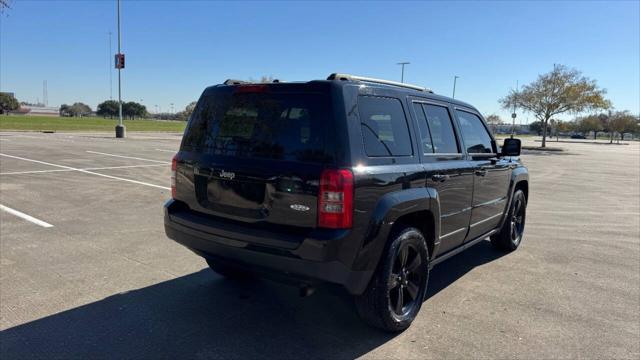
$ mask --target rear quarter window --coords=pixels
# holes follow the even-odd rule
[[[368,96],[359,96],[358,101],[359,114],[364,147],[367,156],[372,157],[407,156],[412,156],[412,148],[407,121],[401,101],[395,98]]]

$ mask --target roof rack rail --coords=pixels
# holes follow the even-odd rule
[[[227,85],[234,85],[249,84],[249,82],[240,80],[230,79],[228,79],[222,84]]]
[[[333,73],[326,79],[329,80],[358,81],[373,83],[388,85],[407,88],[425,92],[434,93],[431,89],[425,87],[409,84],[392,81],[388,80],[358,76],[353,75],[349,74],[339,73]]]

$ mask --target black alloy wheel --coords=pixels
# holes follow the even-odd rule
[[[514,194],[507,214],[502,227],[498,233],[491,236],[491,243],[498,249],[508,252],[514,251],[520,244],[523,238],[526,218],[526,210],[527,200],[522,190],[518,189]]]
[[[518,197],[515,201],[510,221],[511,233],[510,231],[511,241],[515,244],[519,244],[522,238],[524,232],[525,218],[525,210],[524,197]]]
[[[385,251],[382,255],[376,271],[363,294],[356,296],[355,300],[358,313],[363,320],[371,325],[390,332],[399,332],[408,328],[419,312],[425,297],[428,282],[429,270],[429,251],[423,234],[416,228],[407,226],[396,230],[389,236],[389,242]]]
[[[423,301],[419,295],[426,275],[420,266],[424,260],[414,244],[406,243],[402,243],[397,249],[392,272],[391,272],[388,283],[389,301],[390,310],[399,318],[405,317],[411,310],[414,305],[415,301]]]

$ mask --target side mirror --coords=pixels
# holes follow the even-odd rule
[[[512,138],[508,138],[504,140],[504,143],[501,149],[501,156],[519,156],[521,152],[521,141],[520,139]]]

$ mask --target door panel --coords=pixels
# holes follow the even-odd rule
[[[466,240],[470,240],[487,232],[493,229],[499,224],[505,209],[509,187],[511,170],[507,162],[501,161],[493,162],[488,160],[483,160],[471,161],[475,164],[474,177],[474,186],[473,207],[471,213],[470,230]]]
[[[471,111],[456,109],[456,115],[460,132],[468,155],[474,167],[473,203],[469,228],[466,240],[471,240],[495,228],[500,222],[506,205],[510,179],[511,169],[508,163],[497,159],[495,144],[486,126],[479,115]]]
[[[437,255],[452,249],[460,245],[464,242],[466,236],[471,214],[473,179],[473,164],[465,160],[449,160],[424,165],[427,170],[427,186],[434,188],[438,194],[441,215],[440,222],[440,239],[441,243]]]
[[[471,213],[474,164],[465,159],[461,149],[451,114],[451,110],[446,103],[415,101],[412,107],[413,114],[417,122],[418,135],[422,158],[426,170],[427,186],[431,187],[437,191],[440,208],[440,244],[435,257],[460,245],[464,242],[468,229]]]

